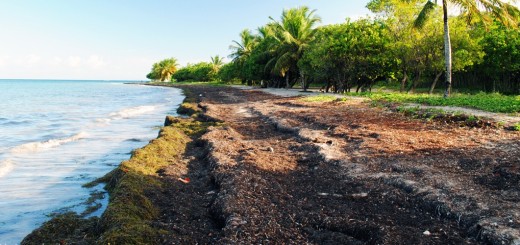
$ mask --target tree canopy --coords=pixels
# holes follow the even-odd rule
[[[172,77],[172,76],[177,70],[178,64],[176,59],[174,58],[169,58],[153,64],[151,72],[147,75],[147,78],[153,80],[166,81],[170,81]]]
[[[512,4],[497,0],[480,0],[468,1],[444,0],[438,2],[444,4],[450,3],[460,9],[460,13],[447,14],[447,9],[439,7],[436,0],[371,0],[366,7],[376,15],[340,23],[318,26],[321,20],[316,11],[304,6],[284,10],[279,18],[268,17],[266,23],[254,30],[245,29],[239,33],[239,38],[229,45],[231,62],[226,64],[221,56],[212,56],[208,62],[187,65],[177,71],[176,61],[162,61],[154,64],[152,70],[147,77],[153,80],[168,80],[172,77],[179,81],[191,80],[208,81],[212,80],[239,81],[245,84],[289,88],[299,83],[305,91],[312,82],[327,91],[346,92],[355,87],[357,91],[369,91],[376,82],[384,82],[405,92],[413,92],[420,88],[432,93],[440,86],[437,81],[446,80],[444,89],[448,95],[453,83],[458,88],[512,93],[520,93],[520,46],[517,41],[519,32],[517,28],[519,16],[518,11]]]

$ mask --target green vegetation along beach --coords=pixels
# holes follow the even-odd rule
[[[144,148],[134,151],[132,158],[98,181],[106,182],[111,195],[109,207],[101,217],[84,220],[70,213],[58,216],[27,237],[24,242],[104,244],[109,243],[141,244],[214,243],[218,244],[271,242],[322,243],[334,242],[347,244],[417,242],[433,243],[463,243],[510,242],[518,239],[516,215],[519,171],[514,165],[520,134],[516,131],[507,129],[491,119],[475,124],[469,116],[439,115],[431,119],[420,118],[408,113],[374,105],[373,101],[346,97],[333,100],[321,95],[292,96],[286,97],[265,93],[260,89],[199,85],[175,85],[182,88],[187,96],[179,111],[187,114],[180,117],[168,117],[158,138]]]
[[[519,11],[516,5],[507,1],[427,1],[369,0],[366,6],[371,15],[324,25],[318,11],[306,6],[284,9],[279,17],[267,17],[265,25],[237,32],[240,39],[230,42],[229,62],[221,55],[207,56],[209,60],[182,65],[174,55],[155,62],[146,76],[151,81],[144,85],[181,88],[186,98],[178,109],[178,116],[167,116],[157,138],[144,147],[133,151],[132,156],[107,175],[87,185],[105,184],[110,196],[108,207],[101,217],[86,219],[74,213],[60,214],[27,236],[22,243],[101,244],[455,244],[518,244],[520,240],[520,52]]]

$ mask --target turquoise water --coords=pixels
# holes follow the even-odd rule
[[[129,158],[131,150],[143,146],[158,135],[158,127],[162,125],[165,115],[174,113],[183,98],[180,89],[146,86],[109,81],[63,81],[41,80],[0,80],[0,244],[18,244],[24,236],[48,219],[51,214],[69,211],[83,212],[86,208],[85,201],[89,198],[91,193],[101,193],[106,197],[101,185],[90,189],[81,186],[102,176],[117,166],[121,161]],[[96,202],[103,207],[91,215],[100,215],[106,204],[106,198]]]

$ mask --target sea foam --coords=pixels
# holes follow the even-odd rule
[[[124,109],[118,112],[112,113],[110,114],[110,118],[113,119],[121,119],[133,117],[137,116],[154,111],[157,108],[154,106],[139,106],[135,107]]]
[[[45,141],[39,142],[32,142],[24,144],[11,148],[11,153],[19,154],[24,153],[31,153],[38,152],[52,148],[54,148],[64,144],[80,140],[87,137],[87,133],[83,132],[77,134],[70,137],[57,139],[53,139]]]
[[[8,159],[9,160],[4,160],[0,161],[0,177],[2,177],[4,176],[13,170],[14,166],[13,162],[12,161]]]
[[[101,118],[94,120],[98,123],[102,125],[106,125],[110,124],[110,121],[130,118],[155,111],[158,108],[155,106],[149,105],[147,106],[140,106],[123,109],[117,112],[110,113],[108,118]]]

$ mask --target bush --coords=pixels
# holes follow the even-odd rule
[[[215,75],[213,71],[212,66],[210,63],[204,62],[199,62],[201,63],[193,64],[189,64],[185,67],[180,69],[173,75],[173,79],[174,79],[180,82],[185,81],[210,81],[215,79]]]

